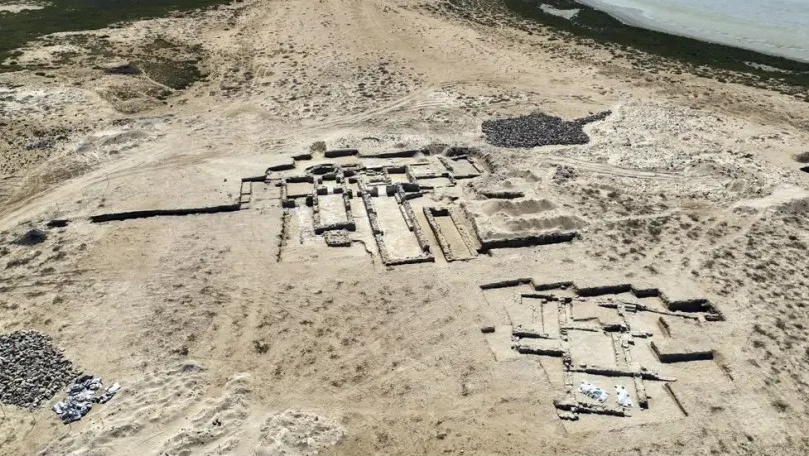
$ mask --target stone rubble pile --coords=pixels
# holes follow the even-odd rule
[[[566,121],[558,117],[536,112],[528,115],[511,118],[483,121],[482,130],[486,137],[486,141],[495,146],[513,148],[527,148],[550,145],[566,145],[585,144],[589,142],[589,138],[583,130],[583,126],[589,123],[606,118],[611,112],[607,111],[571,121]]]
[[[0,402],[30,409],[40,406],[51,398],[72,379],[76,376],[72,363],[64,357],[60,349],[54,346],[50,336],[34,331],[18,331],[0,335]]]

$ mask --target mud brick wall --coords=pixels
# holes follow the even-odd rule
[[[513,199],[525,197],[525,193],[521,191],[516,191],[500,190],[498,191],[482,191],[481,194],[487,198],[498,199]]]
[[[349,231],[356,231],[356,225],[353,213],[351,209],[351,195],[344,186],[342,195],[343,199],[344,209],[346,213],[347,222],[350,227]]]
[[[514,237],[494,238],[488,239],[481,239],[481,250],[484,252],[492,249],[501,248],[511,248],[526,247],[564,242],[568,242],[572,240],[577,236],[577,232],[563,232],[559,231],[557,232],[547,233]],[[480,239],[479,233],[478,238]]]
[[[400,203],[400,207],[408,217],[413,225],[413,233],[416,236],[423,253],[418,256],[399,259],[392,259],[384,241],[384,234],[379,224],[377,213],[372,201],[371,195],[366,190],[362,181],[360,183],[363,201],[366,211],[382,262],[387,266],[391,266],[434,261],[434,257],[429,251],[429,244],[423,232],[415,221],[414,215],[409,203],[401,198],[402,193],[397,193],[397,203],[401,199],[405,204]]]
[[[338,158],[342,157],[355,156],[359,154],[359,151],[356,149],[336,149],[332,150],[328,150],[323,154],[327,158]]]
[[[315,179],[313,176],[306,175],[302,176],[292,176],[281,178],[278,185],[279,185],[281,189],[280,196],[283,208],[295,208],[296,204],[295,199],[289,197],[287,185],[293,183],[310,183],[315,184]],[[307,197],[306,204],[310,206],[313,204],[311,197]]]
[[[404,213],[405,219],[409,227],[416,237],[418,243],[421,250],[426,254],[430,254],[430,244],[424,232],[416,220],[415,215],[409,202],[405,197],[404,193],[400,188],[396,195],[396,199]]]
[[[452,251],[451,247],[440,227],[435,219],[434,214],[441,215],[447,215],[448,211],[447,209],[424,207],[423,211],[428,224],[435,236],[441,250],[447,261],[456,261],[457,259]]]
[[[714,351],[710,347],[694,346],[689,346],[686,342],[668,341],[652,341],[651,346],[652,349],[660,361],[664,363],[668,363],[685,362],[703,360],[710,360],[714,358]]]
[[[644,370],[636,371],[628,369],[623,369],[595,366],[571,366],[569,369],[574,372],[580,372],[595,375],[599,375],[607,377],[634,377],[639,374],[643,379],[648,380],[665,381],[667,382],[676,381],[676,379],[662,376],[655,372],[648,370]]]
[[[165,209],[159,210],[148,210],[110,213],[95,215],[88,218],[93,223],[101,223],[113,221],[119,221],[146,218],[161,216],[181,216],[199,214],[208,214],[228,212],[234,212],[241,209],[240,203],[233,203],[235,204],[194,208]]]
[[[424,151],[421,149],[415,149],[413,150],[391,151],[387,151],[376,153],[364,153],[360,154],[360,158],[411,158]]]
[[[617,294],[631,291],[631,284],[620,284],[589,287],[582,287],[584,288],[575,287],[575,291],[579,296],[588,297],[610,294]]]
[[[401,165],[399,166],[385,166],[382,170],[383,174],[386,178],[388,182],[392,183],[393,182],[390,176],[392,174],[404,174],[410,179],[407,175],[406,165]]]
[[[454,207],[449,208],[449,214],[453,223],[459,231],[464,242],[468,246],[473,257],[476,257],[478,252],[481,247],[477,237],[475,236],[468,230],[465,221],[469,219],[464,217],[464,212]]]
[[[361,197],[365,206],[367,215],[372,231],[373,235],[381,235],[382,231],[381,227],[379,223],[377,213],[372,201],[371,200],[371,195],[367,191],[363,191]]]
[[[529,278],[517,278],[519,279],[514,279],[498,281],[486,284],[480,285],[480,289],[484,290],[502,288],[506,288],[518,286],[532,283],[532,280]]]
[[[439,161],[444,167],[448,172],[452,173],[453,169],[450,163],[449,159],[443,156],[439,156],[437,157]]]
[[[403,258],[399,259],[390,259],[384,264],[387,266],[395,266],[399,265],[420,263],[429,262],[434,262],[434,257],[430,254],[422,254],[424,255]]]
[[[323,180],[332,180],[342,185],[333,189],[335,194],[342,194],[343,207],[346,217],[346,222],[340,222],[329,224],[323,224],[320,212],[319,199],[319,195],[327,195],[329,188],[321,185],[317,187],[315,192],[312,196],[313,218],[313,222],[315,234],[321,234],[327,231],[339,230],[356,231],[356,223],[351,208],[351,194],[347,187],[347,183],[341,170],[333,175],[333,178],[326,179],[325,175],[322,179],[316,179],[317,184],[321,184]]]

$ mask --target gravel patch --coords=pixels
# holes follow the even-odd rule
[[[583,130],[584,125],[598,120],[602,120],[611,114],[611,110],[570,121],[566,121],[559,117],[547,115],[541,112],[537,112],[524,116],[495,120],[488,120],[483,122],[482,129],[488,143],[495,146],[513,148],[527,148],[551,145],[566,145],[585,144],[589,142],[589,138]]]
[[[34,331],[18,331],[0,335],[0,402],[29,409],[37,407],[50,399],[76,376],[71,362],[64,357],[60,349],[54,346],[50,336]]]

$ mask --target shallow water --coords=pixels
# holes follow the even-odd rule
[[[752,50],[768,54],[809,62],[809,0],[575,0],[581,3],[608,13],[624,23],[649,29]]]

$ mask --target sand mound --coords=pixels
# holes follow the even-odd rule
[[[790,185],[783,185],[774,189],[771,195],[761,198],[744,200],[734,205],[734,209],[743,211],[748,210],[769,210],[793,215],[809,213],[809,192],[799,187]]]
[[[488,216],[492,216],[499,213],[510,216],[519,216],[535,214],[550,210],[555,209],[556,205],[545,199],[527,199],[525,200],[494,200],[486,201],[482,206],[482,212]]]
[[[506,231],[513,232],[533,232],[551,230],[574,230],[582,227],[585,223],[579,218],[574,216],[563,214],[539,217],[523,217],[504,220],[497,224]]]
[[[577,216],[568,213],[558,208],[557,204],[547,199],[541,198],[526,198],[524,199],[493,199],[475,202],[471,202],[468,206],[468,211],[472,219],[476,232],[482,241],[498,239],[500,240],[524,238],[552,233],[569,232],[577,230],[586,225],[585,221]]]
[[[181,429],[172,436],[165,440],[159,454],[212,454],[218,451],[226,453],[233,452],[239,444],[240,434],[244,421],[248,414],[248,397],[252,390],[252,377],[248,374],[236,374],[226,383],[223,394],[217,398],[205,400],[192,416],[189,421],[189,426]]]
[[[256,455],[277,455],[281,454],[295,456],[305,456],[317,454],[319,450],[332,446],[339,442],[344,437],[344,430],[334,421],[309,413],[296,410],[288,410],[270,417],[263,424],[261,430],[261,447],[256,451]]]

